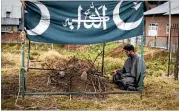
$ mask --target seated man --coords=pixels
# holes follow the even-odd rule
[[[121,88],[119,89],[127,90],[131,90],[135,91],[138,90],[139,85],[140,85],[141,69],[141,62],[140,62],[141,60],[139,55],[135,53],[134,48],[134,46],[130,44],[128,44],[123,48],[125,52],[128,57],[122,69],[120,70],[119,70],[112,72],[113,78],[113,82],[119,86]],[[145,77],[145,69],[146,71],[145,61],[143,60],[142,59],[143,63],[143,77]]]

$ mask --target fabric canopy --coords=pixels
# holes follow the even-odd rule
[[[27,38],[32,41],[48,43],[72,44],[90,44],[101,43],[118,40],[125,39],[137,36],[143,35],[144,20],[143,19],[143,2],[139,1],[136,2],[132,1],[44,1],[36,2],[26,1],[25,18],[25,23]]]

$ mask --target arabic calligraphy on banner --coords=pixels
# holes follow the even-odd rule
[[[105,5],[101,5],[100,7],[95,7],[92,1],[92,4],[91,4],[89,9],[84,12],[85,17],[86,18],[82,19],[82,11],[83,9],[81,5],[78,8],[78,19],[71,19],[71,21],[68,17],[66,20],[64,24],[62,25],[65,27],[69,27],[72,31],[74,28],[73,23],[77,23],[78,24],[77,26],[77,30],[80,29],[81,24],[83,23],[84,27],[87,29],[94,27],[95,28],[100,28],[102,24],[103,30],[107,29],[107,27],[106,22],[110,20],[110,17],[108,16],[106,16],[106,12],[107,8],[106,9]],[[102,13],[102,15],[101,17],[99,11],[103,12]]]

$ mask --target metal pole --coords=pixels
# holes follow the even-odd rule
[[[39,68],[29,67],[28,70],[57,70],[55,69],[49,69]]]
[[[136,94],[140,92],[138,91],[123,91],[119,92],[35,92],[37,93],[26,92],[25,96],[26,95],[32,95],[30,96],[35,95],[92,95],[107,94]]]
[[[24,66],[25,60],[25,51],[24,53],[25,40],[22,40],[22,63],[20,64],[22,64],[21,68],[22,80],[22,96],[24,99],[25,93],[25,64]],[[24,12],[24,7],[22,4],[22,14],[21,12],[22,16],[22,31],[24,31],[24,14],[25,10]]]
[[[177,55],[179,55],[179,27],[178,28],[178,49],[177,54],[176,57],[178,57],[177,61],[178,61],[177,64],[177,73],[176,71],[177,75],[176,73],[177,79],[178,81],[179,77],[178,74],[179,76],[179,56],[178,56]]]
[[[30,54],[31,46],[31,41],[29,40],[28,52],[28,56],[27,67],[27,71],[29,71],[30,58]]]
[[[24,73],[25,73],[24,60],[24,44],[22,42],[22,64],[21,68],[22,80],[22,97],[24,97],[25,93],[25,78]]]
[[[171,56],[171,1],[170,0],[168,1],[169,3],[169,39],[168,37],[169,42],[168,46],[169,50],[169,54],[168,65],[168,78],[170,74],[170,70]]]
[[[102,77],[104,74],[104,59],[105,47],[105,43],[103,43],[103,47],[102,60]]]
[[[155,44],[154,45],[156,49],[156,35],[155,37]]]
[[[178,80],[179,66],[179,27],[175,28],[178,30],[177,34],[178,32],[178,36],[175,37],[178,37],[178,46],[176,50],[176,60],[175,65],[174,78],[176,80]],[[177,40],[177,39],[176,38],[176,40]],[[176,43],[176,45],[177,45],[177,44]]]
[[[140,98],[142,99],[142,93],[143,93],[143,78],[144,78],[144,75],[143,74],[144,74],[144,66],[143,65],[144,65],[144,56],[143,56],[143,53],[144,53],[144,33],[143,33],[143,35],[141,36],[141,47],[140,47],[140,56],[142,57],[140,59],[142,59],[140,60],[140,72],[141,72],[141,77],[139,76],[140,77],[140,90],[139,91],[140,91]],[[143,27],[146,27],[144,26],[144,22],[143,22]],[[144,31],[143,31],[144,32]]]
[[[169,39],[168,41],[169,36],[167,36],[166,47],[167,50],[169,50],[168,43],[169,45]]]
[[[140,69],[141,74],[140,81],[140,92],[141,96],[140,96],[142,100],[142,98],[143,84],[143,79],[144,77],[143,76],[144,72],[143,67],[144,69],[143,64],[144,66],[143,62],[144,56],[143,57],[144,49],[144,36],[141,37],[141,42],[140,53],[141,57],[140,64],[141,64]]]

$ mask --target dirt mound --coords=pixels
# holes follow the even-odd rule
[[[41,57],[41,61],[44,60],[42,64],[43,68],[48,69],[55,69],[51,71],[41,71],[33,70],[29,72],[27,82],[27,91],[30,92],[110,92],[115,90],[114,83],[110,82],[108,77],[102,76],[101,72],[96,68],[93,61],[88,60],[84,60],[74,57],[76,56],[72,57],[68,56],[69,57],[64,57],[57,52],[50,53],[42,56]],[[81,98],[85,97],[89,98],[94,97],[103,97],[103,95],[93,96],[95,95],[91,96],[84,96]],[[79,96],[74,96],[77,97]]]
[[[102,76],[101,72],[98,71],[98,69],[96,69],[94,65],[91,61],[78,59],[78,58],[73,57],[67,62],[63,66],[59,66],[52,72],[48,78],[48,80],[47,84],[50,85],[58,87],[60,91],[65,92],[103,92],[111,90],[109,83],[110,85],[110,83],[107,77]],[[53,62],[51,65],[53,66]]]
[[[106,56],[115,57],[113,58],[124,56],[123,51],[123,45],[121,45],[113,49],[105,55],[108,55]]]
[[[43,63],[41,63],[42,67],[46,69],[55,69],[46,73],[37,71],[32,73],[36,74],[35,75],[34,77],[33,74],[29,74],[28,87],[29,91],[43,91],[62,92],[101,92],[112,91],[112,85],[110,82],[108,77],[106,77],[102,76],[101,72],[95,67],[94,62],[93,62],[89,60],[84,60],[74,57],[68,57],[61,55],[58,52],[50,51],[47,53],[43,54],[40,58]]]

